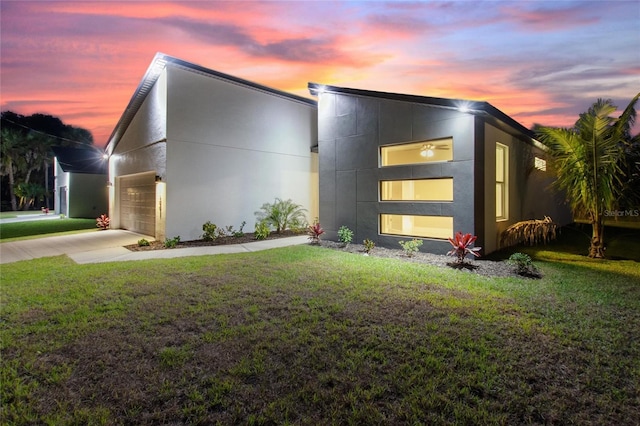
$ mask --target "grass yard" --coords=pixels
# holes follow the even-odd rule
[[[97,230],[95,219],[82,219],[66,218],[64,219],[52,219],[38,220],[0,224],[0,241],[5,242],[13,240],[29,238],[37,238],[43,236],[49,236],[55,233],[76,232],[80,230]]]
[[[346,253],[307,245],[255,253],[79,266],[63,256],[2,265],[0,327],[2,342],[2,424],[430,424],[594,424],[636,425],[640,415],[640,268],[635,261],[592,261],[580,256],[540,250],[537,265],[545,273],[542,280],[479,277],[464,271]]]

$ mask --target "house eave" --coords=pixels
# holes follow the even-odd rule
[[[128,104],[110,136],[105,147],[105,154],[111,155],[122,137],[125,133],[138,111],[160,76],[169,65],[174,66],[211,77],[216,78],[266,93],[311,106],[317,108],[317,103],[315,100],[282,91],[210,69],[158,52],[155,56],[137,87]]]

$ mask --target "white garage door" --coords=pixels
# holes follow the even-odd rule
[[[156,193],[155,176],[155,172],[123,176],[120,179],[120,224],[121,228],[151,236],[155,236],[156,215],[155,206]]]

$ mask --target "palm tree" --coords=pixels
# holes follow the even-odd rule
[[[3,128],[1,132],[0,147],[0,171],[3,176],[7,175],[9,179],[9,191],[12,211],[18,210],[15,193],[15,176],[18,170],[18,163],[23,160],[22,151],[22,145],[23,135],[19,132],[13,129]]]
[[[635,96],[619,118],[610,117],[617,109],[610,100],[600,99],[591,106],[588,111],[581,115],[572,129],[562,128],[541,127],[537,129],[541,142],[549,148],[552,164],[557,174],[556,186],[565,192],[574,214],[587,217],[592,227],[592,237],[590,242],[589,257],[596,258],[604,258],[604,219],[606,210],[613,210],[617,204],[616,196],[624,178],[624,172],[620,166],[624,153],[624,145],[635,118],[635,106],[640,94]]]

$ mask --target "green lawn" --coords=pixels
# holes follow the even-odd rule
[[[576,254],[530,249],[545,277],[540,280],[478,277],[468,272],[353,254],[306,245],[254,253],[78,266],[64,256],[2,265],[0,330],[2,341],[2,424],[429,424],[599,424],[636,425],[640,411],[640,266],[634,261],[592,261]]]
[[[12,240],[38,237],[43,236],[50,236],[50,234],[82,230],[97,230],[95,219],[78,219],[67,218],[63,219],[50,219],[0,224],[0,241],[6,242]]]

